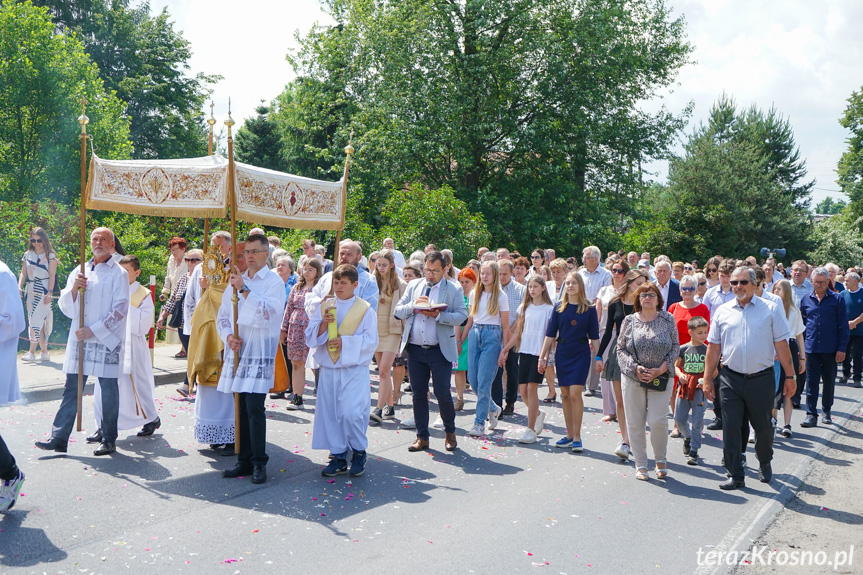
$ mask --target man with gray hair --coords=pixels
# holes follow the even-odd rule
[[[822,266],[813,271],[810,278],[813,286],[813,292],[800,298],[800,310],[804,321],[805,329],[807,414],[801,425],[805,427],[815,427],[817,423],[819,386],[823,383],[822,394],[822,423],[827,424],[832,423],[831,410],[833,403],[837,364],[844,361],[850,333],[848,317],[844,297],[828,289],[830,280],[828,270]]]
[[[664,305],[663,310],[666,311],[675,303],[682,301],[682,296],[680,295],[679,284],[672,276],[672,266],[670,262],[664,259],[659,259],[655,265],[654,271],[656,279],[656,283],[662,295]]]
[[[582,277],[584,281],[586,295],[588,300],[594,303],[600,289],[611,284],[612,279],[610,271],[599,265],[600,261],[601,253],[598,247],[594,246],[589,246],[584,248],[582,258],[583,266],[578,272]]]
[[[846,355],[843,365],[843,377],[839,383],[845,383],[852,372],[852,362],[853,366],[852,387],[861,388],[861,374],[863,374],[863,327],[860,327],[863,322],[863,290],[860,290],[860,277],[858,273],[852,271],[845,275],[845,284],[846,290],[841,293],[845,303],[846,311],[849,322],[849,341],[846,351]]]
[[[392,251],[394,255],[394,263],[397,270],[400,276],[403,277],[402,271],[406,263],[403,253],[396,249],[394,245],[394,240],[391,238],[385,238],[382,243],[382,247],[385,249],[388,249]]]

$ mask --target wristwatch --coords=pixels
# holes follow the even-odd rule
[[[237,291],[240,293],[244,293],[250,291],[250,289],[247,285],[243,284],[245,285],[239,290]]]

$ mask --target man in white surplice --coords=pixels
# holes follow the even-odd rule
[[[141,272],[139,259],[133,255],[125,255],[117,262],[126,270],[130,284],[129,288],[130,302],[126,331],[126,343],[124,348],[123,371],[118,383],[119,401],[118,430],[127,430],[143,426],[138,436],[151,436],[161,425],[154,398],[155,388],[152,364],[147,337],[154,322],[154,303],[149,290],[141,285],[137,280]],[[97,427],[102,420],[101,390],[97,385],[94,394],[94,413]],[[87,438],[88,443],[101,443],[101,428],[94,435]]]
[[[334,457],[321,474],[329,477],[347,472],[347,450],[351,449],[353,453],[350,472],[351,476],[361,475],[365,467],[368,441],[366,434],[370,409],[370,379],[368,367],[378,343],[377,314],[368,303],[355,294],[358,283],[357,267],[342,263],[332,274],[335,297],[324,302],[334,301],[335,315],[324,303],[326,314],[322,314],[320,299],[316,301],[309,312],[309,323],[305,331],[306,344],[314,350],[314,358],[321,367],[312,442],[313,449],[328,449]],[[338,326],[338,336],[328,341],[328,324],[335,322]]]
[[[222,300],[216,323],[219,335],[225,344],[224,364],[218,384],[218,391],[226,394],[237,393],[239,397],[239,440],[240,448],[236,465],[222,474],[225,478],[251,474],[253,484],[266,482],[266,466],[268,459],[266,452],[266,430],[265,397],[274,384],[276,357],[286,296],[283,282],[278,276],[269,272],[266,263],[269,254],[267,237],[259,233],[247,237],[244,252],[247,271],[241,275],[235,271],[230,278],[230,286],[237,289],[239,296],[237,321],[239,337],[234,337],[232,298],[226,293]],[[239,355],[239,362],[235,372],[235,354]]]
[[[119,405],[118,380],[122,372],[123,351],[126,334],[126,319],[129,307],[129,285],[127,273],[111,256],[115,241],[113,232],[107,228],[97,228],[90,234],[92,258],[85,266],[83,274],[78,265],[70,274],[58,302],[60,310],[72,320],[68,338],[63,370],[66,375],[66,382],[60,407],[53,422],[51,438],[46,442],[36,442],[37,448],[65,453],[77,411],[77,392],[79,343],[83,342],[84,353],[83,376],[96,376],[101,389],[103,414],[100,427],[103,435],[99,448],[94,451],[94,455],[107,455],[115,451]],[[83,327],[79,329],[79,296],[82,288],[85,304]]]

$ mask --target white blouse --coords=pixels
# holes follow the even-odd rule
[[[554,308],[549,304],[543,304],[541,305],[529,305],[524,313],[524,324],[519,347],[519,353],[534,355],[539,357],[549,321]]]
[[[509,306],[508,297],[502,290],[498,297],[498,313],[492,316],[487,313],[488,305],[491,294],[488,292],[482,292],[478,308],[473,320],[474,325],[480,324],[501,326],[500,313],[509,311]],[[473,308],[474,292],[471,292],[470,297],[469,310]]]

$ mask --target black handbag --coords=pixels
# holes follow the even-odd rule
[[[169,327],[178,329],[182,327],[183,323],[183,305],[185,297],[185,292],[184,295],[177,301],[170,317],[169,316],[168,325]]]
[[[649,382],[645,382],[639,379],[639,383],[640,387],[647,389],[661,392],[666,390],[670,374],[668,370],[665,373],[661,374]],[[637,348],[634,337],[634,330],[631,320],[630,326],[632,337],[632,343],[636,358],[637,363],[641,363],[637,352]]]

